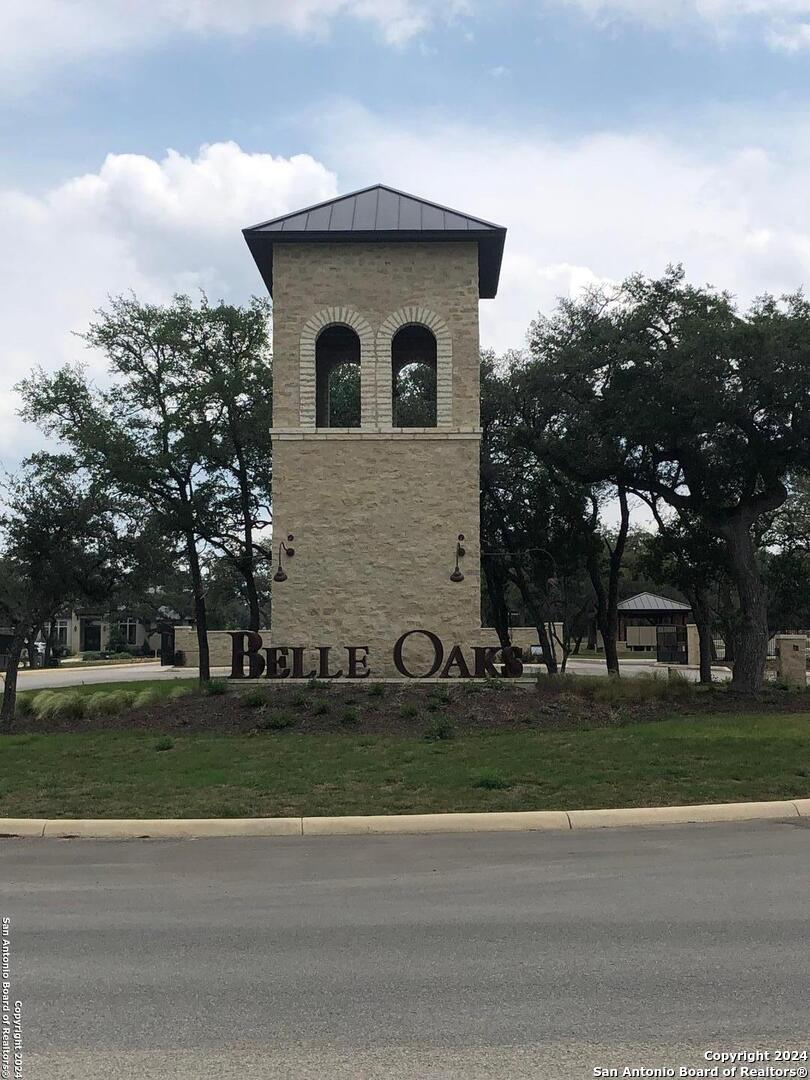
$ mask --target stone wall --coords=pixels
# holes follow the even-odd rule
[[[361,366],[364,402],[363,427],[368,430],[391,430],[390,340],[398,327],[409,320],[430,326],[437,336],[439,376],[439,412],[447,406],[450,422],[440,426],[460,431],[479,428],[478,246],[472,241],[437,243],[274,243],[274,431],[314,429],[314,347],[317,330],[333,321],[352,324],[361,340]],[[452,401],[442,400],[442,367],[448,345],[452,352],[450,363]],[[311,357],[312,373],[306,371]]]

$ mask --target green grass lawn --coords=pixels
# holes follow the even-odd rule
[[[587,808],[810,797],[810,714],[680,717],[608,729],[477,733],[434,742],[412,737],[296,734],[288,731],[245,735],[188,734],[167,736],[121,731],[69,734],[25,734],[4,736],[0,742],[0,816],[139,817],[263,816]]]

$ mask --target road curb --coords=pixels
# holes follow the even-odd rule
[[[810,799],[778,801],[637,808],[512,812],[321,817],[194,819],[34,819],[0,818],[0,837],[78,839],[198,839],[220,837],[266,837],[504,832],[563,831],[606,828],[762,820],[787,820],[810,817]]]

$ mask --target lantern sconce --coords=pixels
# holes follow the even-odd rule
[[[294,540],[294,534],[287,534],[287,543],[283,540],[279,543],[278,562],[278,568],[276,572],[273,576],[273,580],[277,582],[283,582],[287,580],[287,575],[283,567],[283,552],[289,558],[293,557],[295,553],[295,549],[287,545]]]
[[[455,566],[453,571],[450,576],[450,580],[455,583],[460,582],[464,580],[464,575],[460,569],[459,563],[459,559],[464,557],[466,553],[466,549],[461,545],[465,538],[463,533],[458,534],[455,555]]]

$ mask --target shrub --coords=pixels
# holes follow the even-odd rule
[[[456,733],[454,724],[447,716],[441,715],[436,715],[431,720],[424,732],[423,737],[426,741],[433,742],[450,740],[454,738]]]
[[[21,696],[17,696],[15,704],[15,715],[22,717],[27,717],[34,714],[34,699],[31,695],[25,694]]]
[[[510,782],[499,773],[493,770],[485,770],[478,775],[474,782],[474,787],[489,790],[505,790],[512,786]]]
[[[149,707],[155,703],[158,696],[155,690],[151,688],[146,688],[136,693],[133,703],[133,708],[145,708]]]
[[[119,711],[120,705],[115,692],[111,691],[99,691],[88,695],[85,702],[85,715],[89,718],[94,718],[104,716],[113,715]]]
[[[419,710],[415,704],[411,703],[402,704],[400,711],[400,715],[404,718],[413,718],[419,716]]]
[[[264,729],[271,730],[282,730],[295,725],[297,721],[293,715],[284,710],[274,710],[260,720],[259,726]]]
[[[225,679],[211,679],[204,685],[204,692],[209,696],[221,696],[226,694],[228,689],[228,681]]]
[[[344,709],[341,715],[341,722],[348,725],[357,724],[360,720],[360,715],[357,709],[353,707],[349,707]]]
[[[430,692],[427,706],[428,710],[434,712],[448,705],[450,700],[450,693],[449,689],[442,687],[434,687]]]
[[[381,698],[385,695],[386,687],[384,683],[378,682],[370,684],[368,691],[369,696]]]
[[[297,691],[290,699],[290,704],[293,708],[302,709],[307,707],[309,700],[305,694]]]
[[[99,651],[90,651],[88,652],[83,652],[81,656],[82,661],[87,662],[98,661],[104,658],[104,654]]]
[[[41,720],[50,718],[52,715],[52,703],[57,696],[56,692],[52,690],[43,690],[35,695],[31,701],[31,711],[36,718]]]
[[[86,699],[75,690],[56,694],[52,700],[50,714],[53,719],[81,719],[85,716],[86,708]]]
[[[169,699],[178,699],[190,695],[192,692],[192,688],[185,686],[176,686],[171,689],[168,694]]]
[[[327,715],[330,711],[330,705],[326,700],[320,699],[313,703],[312,711],[314,715]]]
[[[240,703],[243,707],[250,708],[259,708],[264,706],[269,703],[269,699],[267,691],[262,686],[252,686],[241,694]]]
[[[644,674],[632,677],[596,676],[562,674],[554,676],[538,675],[536,685],[538,692],[547,696],[571,695],[585,700],[596,701],[611,705],[636,703],[640,704],[659,701],[678,700],[692,696],[696,692],[695,686],[677,671],[669,678]]]
[[[159,739],[155,742],[154,747],[155,751],[161,752],[170,750],[174,748],[174,740],[170,737],[166,736]]]
[[[74,719],[82,719],[86,715],[88,699],[75,690],[47,690],[38,693],[31,703],[31,711],[39,720]]]

